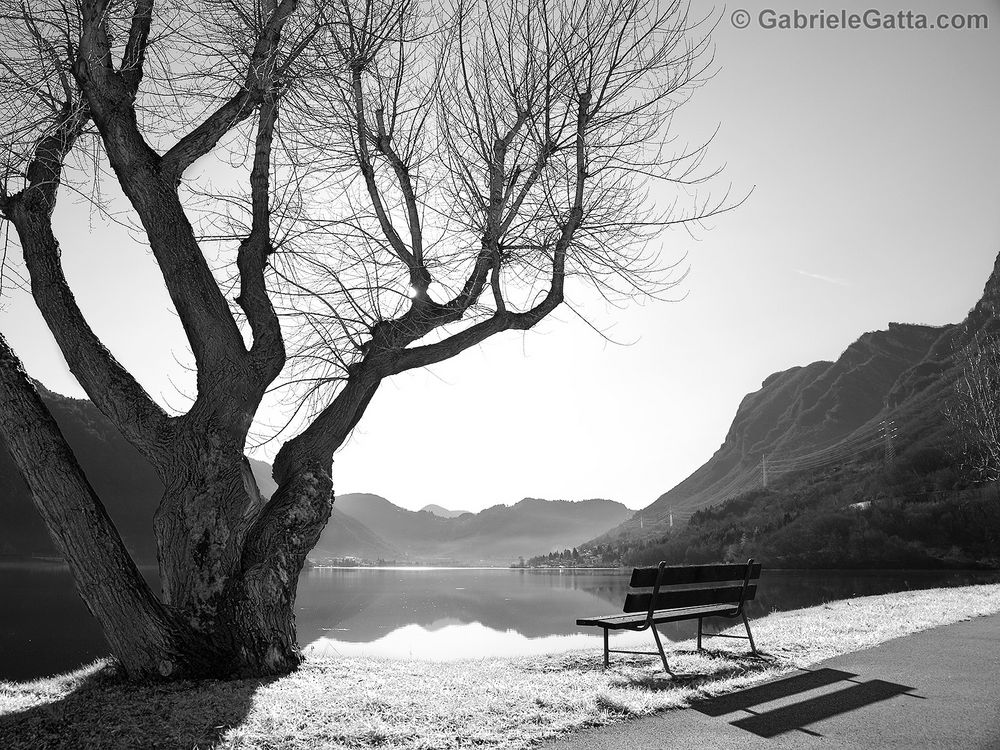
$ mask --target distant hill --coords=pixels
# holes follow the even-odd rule
[[[377,534],[364,524],[341,510],[335,505],[332,515],[317,544],[308,556],[315,561],[347,558],[351,557],[371,561],[385,560],[390,561],[404,560],[406,556],[396,547]]]
[[[433,508],[415,512],[405,510],[376,495],[339,496],[330,521],[311,555],[314,560],[349,557],[430,562],[507,564],[539,550],[573,547],[627,518],[631,511],[618,503],[605,500],[571,502],[525,499],[511,507],[499,505],[477,514],[458,513],[448,518],[433,513]],[[134,557],[143,564],[156,562],[156,548],[151,521],[164,489],[152,469],[90,401],[61,396],[39,385],[39,390]],[[55,556],[56,551],[15,465],[0,441],[0,556]],[[251,467],[262,494],[269,497],[276,489],[269,464],[251,459]]]
[[[476,514],[467,513],[451,518],[443,518],[426,510],[411,511],[398,507],[381,496],[369,494],[346,494],[336,498],[335,509],[359,522],[400,554],[399,559],[431,563],[458,563],[507,564],[542,550],[571,548],[629,517],[632,512],[622,504],[610,500],[596,499],[574,502],[527,498],[511,506],[497,505]],[[329,536],[340,532],[327,527],[316,548],[351,550],[334,542]],[[352,555],[367,557],[352,551],[343,551],[333,556]]]
[[[162,493],[162,485],[144,459],[120,434],[91,402],[58,395],[37,384],[43,399],[49,408],[133,555],[145,562],[154,561],[156,554],[152,528],[152,516]],[[43,522],[32,504],[29,491],[0,438],[0,555],[52,555],[56,553]]]
[[[335,508],[364,525],[400,552],[404,559],[416,559],[417,554],[422,558],[425,553],[433,554],[435,545],[448,533],[449,520],[424,511],[410,511],[395,505],[382,496],[366,493],[354,493],[336,496]],[[319,541],[321,545],[325,543],[326,530]]]
[[[939,327],[893,323],[885,330],[862,334],[835,362],[821,361],[775,373],[764,380],[759,390],[744,397],[722,445],[704,465],[627,521],[592,541],[596,544],[614,543],[618,548],[665,539],[690,519],[734,524],[741,517],[708,510],[740,495],[755,501],[739,503],[751,517],[754,503],[781,504],[780,523],[769,513],[767,527],[777,534],[783,523],[796,523],[804,508],[818,508],[823,503],[867,502],[874,497],[896,498],[900,502],[965,490],[956,466],[954,431],[944,412],[960,373],[959,352],[973,340],[1000,330],[1000,256],[981,298],[963,322]],[[798,494],[797,508],[786,507],[776,500],[783,490]],[[748,533],[761,525],[755,516]],[[914,538],[913,543],[922,545],[927,541]]]
[[[428,504],[421,509],[421,510],[443,518],[455,518],[470,512],[466,511],[456,510],[450,510],[436,504]]]
[[[273,479],[272,474],[272,466],[268,463],[251,458],[249,460],[251,465],[251,469],[260,492],[266,498],[270,498],[277,489],[277,485]]]

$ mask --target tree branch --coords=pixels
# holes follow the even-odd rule
[[[174,184],[179,182],[184,172],[199,158],[209,153],[224,135],[252,114],[257,103],[257,93],[246,88],[242,88],[193,130],[185,135],[163,155],[161,162],[161,173]]]
[[[245,78],[241,89],[193,130],[184,136],[162,156],[161,172],[174,183],[178,182],[186,169],[196,160],[210,152],[224,135],[249,116],[274,84],[274,78],[277,62],[276,58],[281,32],[286,22],[298,6],[298,0],[282,0],[276,7],[261,31],[250,57]]]
[[[82,5],[83,31],[73,73],[86,97],[112,166],[125,194],[137,212],[149,239],[151,248],[194,354],[198,372],[198,412],[205,414],[244,411],[248,401],[256,408],[262,387],[244,368],[250,361],[239,328],[198,244],[173,182],[163,178],[160,158],[148,145],[138,127],[134,102],[125,80],[111,65],[107,23],[101,0],[85,0]],[[242,417],[234,428],[243,430]]]
[[[31,282],[32,294],[71,371],[93,402],[140,451],[155,467],[161,463],[160,450],[170,431],[169,418],[132,376],[106,348],[88,324],[71,291],[62,270],[59,245],[53,234],[49,216],[32,210],[29,203],[18,200],[14,204],[12,221],[18,232]]]
[[[407,220],[410,237],[413,262],[411,269],[411,282],[417,292],[426,292],[431,280],[430,274],[423,262],[423,236],[418,204],[415,190],[409,168],[392,145],[392,140],[386,129],[383,109],[377,109],[376,116],[378,135],[376,142],[379,150],[389,162],[397,178],[407,211]]]
[[[130,29],[120,68],[122,76],[129,91],[135,96],[142,78],[149,33],[151,24],[154,0],[136,0]]]
[[[237,261],[240,278],[240,293],[236,300],[247,316],[253,335],[251,357],[268,371],[265,380],[269,382],[278,375],[285,361],[285,352],[279,321],[267,291],[264,276],[267,260],[273,251],[270,233],[270,187],[271,151],[275,125],[278,115],[278,100],[271,96],[260,107],[254,159],[250,177],[252,210],[252,223],[250,235],[240,244]]]
[[[573,206],[554,249],[549,290],[540,303],[525,312],[507,312],[500,299],[496,313],[488,319],[433,344],[402,350],[393,361],[388,373],[393,374],[443,361],[467,349],[504,330],[529,330],[562,303],[564,296],[565,264],[568,251],[583,219],[583,204],[587,177],[586,142],[586,128],[589,117],[590,93],[586,91],[578,94],[576,144],[576,168]],[[495,295],[500,295],[498,273],[494,268],[492,281]]]
[[[362,363],[354,366],[345,386],[333,401],[319,413],[313,421],[297,436],[283,445],[275,457],[273,475],[276,482],[280,485],[292,480],[296,474],[315,465],[330,466],[335,452],[357,424],[378,388],[384,376],[372,367]]]
[[[95,404],[150,461],[155,462],[157,455],[155,448],[168,428],[168,418],[131,375],[104,346],[88,324],[71,291],[62,270],[59,244],[52,231],[51,216],[54,209],[64,161],[88,120],[87,106],[73,107],[68,103],[55,132],[40,141],[27,170],[28,186],[19,193],[6,199],[4,213],[10,218],[18,234],[31,282],[32,294],[70,369]]]
[[[375,171],[367,141],[373,137],[367,120],[362,83],[362,69],[356,65],[351,74],[359,167],[380,226],[385,237],[393,251],[409,270],[411,283],[422,286],[425,290],[427,283],[424,279],[426,268],[421,274],[421,266],[401,238],[386,210],[375,177]]]

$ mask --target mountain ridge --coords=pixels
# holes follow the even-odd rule
[[[508,564],[543,549],[561,549],[575,547],[601,531],[631,515],[632,511],[620,503],[605,499],[574,501],[525,498],[510,506],[498,504],[476,513],[467,513],[451,518],[442,518],[425,510],[411,511],[398,507],[383,497],[369,493],[349,493],[336,497],[335,507],[372,530],[400,552],[404,560],[445,564],[454,563]],[[327,547],[325,530],[319,544]]]
[[[942,411],[960,371],[958,353],[970,342],[1000,330],[1000,254],[980,298],[961,323],[934,326],[892,322],[886,329],[863,333],[834,360],[795,366],[766,376],[758,390],[747,394],[740,402],[723,443],[704,464],[622,524],[593,539],[589,545],[629,539],[651,539],[669,532],[672,519],[684,521],[697,511],[720,504],[727,499],[758,488],[766,482],[768,457],[780,457],[778,465],[784,468],[817,464],[819,455],[857,454],[890,448],[876,444],[880,433],[896,453],[950,445],[953,431]]]
[[[583,506],[565,501],[523,500],[513,506],[498,505],[475,514],[466,512],[446,519],[427,511],[407,511],[376,495],[356,493],[337,497],[330,520],[310,556],[312,560],[355,558],[373,561],[384,560],[462,564],[484,563],[509,564],[524,554],[559,545],[576,546],[632,513],[625,506],[609,501],[585,501]],[[35,383],[118,529],[130,553],[142,565],[157,561],[152,519],[163,491],[162,483],[144,459],[90,401],[63,396]],[[0,557],[49,557],[58,555],[16,466],[0,440]],[[250,465],[262,496],[269,497],[276,488],[269,464],[250,458]]]
[[[443,518],[456,518],[470,511],[458,510],[450,510],[434,503],[423,506],[420,510],[426,512],[428,512]]]

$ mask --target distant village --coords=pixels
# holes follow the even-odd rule
[[[528,558],[519,556],[516,562],[511,562],[508,567],[515,569],[548,568],[618,568],[624,565],[621,553],[610,545],[598,545],[592,548],[572,548]],[[307,568],[420,567],[477,567],[488,563],[437,559],[405,560],[368,559],[354,556],[340,557],[313,557],[307,560]]]
[[[517,564],[510,566],[517,568],[546,568],[559,567],[594,568],[621,567],[623,563],[620,552],[610,545],[597,545],[592,548],[582,549],[575,548],[561,551],[554,551],[547,554],[529,558],[526,562],[522,557]]]

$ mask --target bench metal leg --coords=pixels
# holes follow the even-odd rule
[[[664,672],[671,673],[665,653],[655,624],[650,626],[664,667]]]
[[[699,617],[698,620],[697,646],[697,650],[702,651],[702,632],[703,618]]]
[[[604,656],[604,669],[608,668],[609,664],[609,628],[602,628],[603,632]]]
[[[759,654],[756,649],[746,614],[743,611],[742,616],[747,633],[748,638],[751,646],[752,653],[755,655]]]

